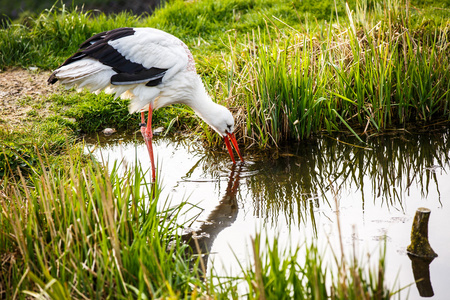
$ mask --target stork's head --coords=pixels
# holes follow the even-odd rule
[[[242,162],[244,161],[240,153],[236,139],[234,133],[234,119],[230,111],[225,107],[216,103],[212,102],[214,104],[209,111],[207,115],[200,116],[219,134],[223,137],[233,163],[235,163],[233,152],[230,142],[230,139],[239,157]]]

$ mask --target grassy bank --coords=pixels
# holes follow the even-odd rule
[[[283,140],[302,140],[322,131],[329,132],[347,130],[356,135],[379,133],[387,129],[406,129],[438,123],[450,123],[450,64],[449,37],[450,23],[448,19],[439,25],[419,20],[406,13],[403,5],[394,4],[386,6],[377,6],[369,10],[366,6],[357,6],[356,11],[347,10],[347,15],[331,26],[318,26],[313,29],[295,30],[281,30],[273,23],[268,26],[274,28],[273,32],[266,28],[248,35],[245,51],[233,49],[232,63],[227,70],[234,88],[226,95],[235,100],[238,105],[244,104],[247,117],[242,135],[248,143],[253,142],[260,147],[275,145]]]
[[[123,26],[147,26],[159,28],[179,36],[189,45],[197,61],[198,68],[214,100],[234,108],[237,118],[238,136],[247,146],[270,147],[284,140],[300,140],[324,131],[351,131],[355,134],[369,134],[386,130],[449,121],[449,67],[449,20],[445,16],[449,9],[442,3],[441,9],[421,8],[401,2],[350,2],[348,7],[342,2],[305,3],[278,0],[268,1],[208,1],[192,2],[172,1],[149,17],[138,17],[125,13],[107,15],[90,12],[55,8],[21,24],[11,24],[0,32],[0,68],[5,69],[12,66],[28,67],[33,66],[47,70],[55,68],[77,49],[80,43],[95,33]],[[134,128],[137,116],[127,116],[126,101],[118,101],[107,95],[91,96],[84,94],[78,99],[73,93],[56,95],[44,100],[54,103],[54,115],[76,119],[73,123],[61,122],[61,126],[69,127],[76,132],[94,132],[107,125],[113,125],[119,129]],[[186,110],[177,108],[156,113],[155,121],[163,119],[158,125],[169,126],[176,119],[175,129],[191,118]],[[217,139],[206,133],[208,144],[214,144]],[[210,130],[204,125],[200,131]],[[74,106],[66,111],[68,105]]]
[[[188,203],[169,208],[159,197],[158,187],[147,183],[148,174],[136,167],[119,176],[119,164],[109,171],[93,161],[84,162],[80,160],[81,152],[73,151],[62,167],[53,165],[37,153],[38,167],[29,178],[4,178],[0,192],[0,257],[1,261],[0,284],[0,297],[10,299],[44,298],[49,299],[97,299],[202,298],[237,299],[238,295],[237,284],[244,285],[244,296],[250,299],[366,299],[387,299],[394,296],[392,288],[384,285],[384,259],[367,271],[366,263],[360,264],[356,258],[346,258],[337,254],[334,261],[326,262],[316,245],[293,246],[293,250],[287,251],[257,237],[253,241],[253,262],[251,266],[243,266],[243,275],[239,277],[225,278],[213,275],[205,281],[203,277],[204,272],[198,260],[191,264],[190,253],[196,249],[189,250],[179,235],[180,229],[187,226],[178,220],[183,219],[181,211]],[[305,252],[306,260],[300,264],[298,257]],[[334,274],[329,270],[341,270]]]

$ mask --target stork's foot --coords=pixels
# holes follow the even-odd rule
[[[140,130],[143,137],[146,142],[148,141],[152,142],[151,141],[153,137],[153,134],[152,129],[148,127],[146,123],[140,123]]]

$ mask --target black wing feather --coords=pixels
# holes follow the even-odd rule
[[[150,69],[146,69],[138,73],[130,74],[132,73],[119,73],[111,77],[111,84],[115,85],[134,84],[146,82],[146,86],[155,86],[161,83],[163,77],[168,69],[152,68]]]
[[[88,39],[80,45],[77,52],[66,60],[60,67],[64,66],[87,57],[91,57],[112,68],[117,74],[111,77],[111,84],[116,85],[122,85],[147,82],[146,86],[155,86],[161,83],[167,69],[162,69],[154,67],[149,69],[138,63],[132,62],[126,58],[107,42],[122,38],[127,36],[134,35],[135,32],[133,28],[119,28],[113,30],[102,32],[95,35]],[[53,84],[58,80],[53,72],[48,81],[49,84]]]

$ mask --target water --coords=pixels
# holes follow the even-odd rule
[[[385,135],[371,138],[366,148],[350,145],[358,142],[352,137],[341,137],[341,142],[331,137],[285,146],[275,151],[261,155],[245,155],[246,163],[233,166],[225,149],[218,151],[205,150],[195,141],[184,139],[177,141],[156,137],[154,141],[162,192],[161,199],[168,199],[173,206],[186,200],[193,205],[185,218],[196,217],[185,233],[200,236],[201,245],[211,250],[206,265],[221,275],[239,274],[238,260],[245,266],[250,263],[251,239],[257,231],[270,240],[278,237],[280,244],[295,246],[311,240],[316,240],[320,248],[325,249],[329,240],[334,251],[339,254],[337,222],[337,212],[340,216],[341,232],[346,254],[350,255],[355,247],[358,258],[366,265],[374,266],[386,239],[387,280],[389,286],[402,287],[413,284],[401,293],[403,299],[423,299],[414,283],[412,263],[405,250],[410,242],[411,226],[417,207],[426,207],[432,210],[429,223],[429,238],[431,246],[439,256],[430,264],[431,290],[430,285],[422,295],[434,294],[433,299],[447,299],[450,280],[450,196],[450,134],[448,130],[434,133],[400,134]],[[137,143],[123,136],[117,135],[101,142],[101,147],[90,148],[96,156],[110,164],[115,160],[123,160],[125,164],[132,164],[138,161],[144,169],[149,169],[149,160],[145,146],[138,136]]]

